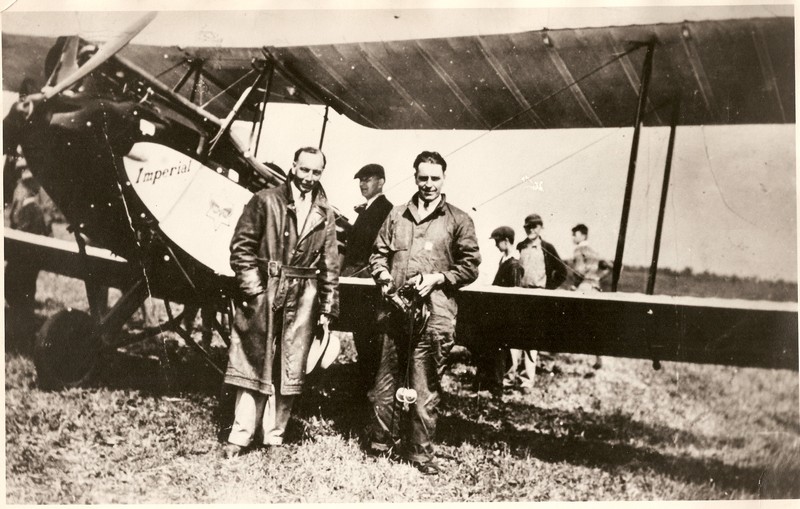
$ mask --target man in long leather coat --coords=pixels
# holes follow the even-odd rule
[[[403,317],[396,312],[386,319],[379,312],[379,320],[384,330],[380,336],[381,360],[369,398],[373,404],[370,450],[374,453],[386,453],[398,444],[402,414],[396,396],[399,388],[416,391],[416,401],[410,409],[411,432],[407,444],[407,458],[425,474],[437,474],[439,470],[433,459],[433,445],[445,360],[453,346],[457,307],[455,296],[457,289],[477,279],[480,256],[473,221],[466,213],[447,202],[441,191],[445,179],[446,162],[439,153],[424,151],[414,161],[415,178],[419,190],[408,203],[393,208],[380,229],[370,260],[371,273],[385,295],[391,294],[391,289],[411,284],[419,298],[425,300],[430,316],[421,332],[404,333]],[[411,399],[403,396],[405,403]]]
[[[244,209],[231,240],[231,265],[238,281],[241,297],[237,303],[225,382],[238,387],[234,423],[223,453],[227,458],[238,455],[258,437],[266,445],[281,445],[295,396],[301,393],[304,382],[306,361],[316,325],[328,327],[330,320],[338,316],[338,256],[334,213],[319,182],[326,163],[324,154],[316,148],[308,147],[297,150],[287,183],[256,193]]]

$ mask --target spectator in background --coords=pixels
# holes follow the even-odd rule
[[[608,271],[601,268],[601,262],[597,253],[591,246],[588,241],[588,227],[583,224],[579,224],[572,228],[573,242],[575,245],[572,270],[574,280],[571,289],[583,292],[594,292],[601,291],[600,283],[601,279]],[[594,369],[598,369],[602,367],[602,359],[600,355],[597,355],[595,360]]]
[[[476,366],[475,391],[487,390],[495,396],[502,395],[503,377],[506,370],[506,349],[500,336],[492,338],[484,338],[485,343],[474,346],[473,350]],[[514,248],[515,233],[512,227],[506,226],[497,227],[489,237],[494,240],[497,248],[501,253],[501,258],[496,275],[492,284],[496,286],[509,287],[520,287],[524,271],[518,260],[519,255]]]
[[[532,213],[525,218],[524,227],[527,235],[526,239],[517,245],[523,271],[522,286],[528,288],[556,289],[566,280],[566,267],[553,245],[542,239],[543,222],[540,214]],[[538,354],[536,350],[523,351],[515,349],[511,349],[512,362],[504,380],[504,385],[512,387],[519,381],[522,391],[526,393],[531,392],[534,384]],[[524,374],[518,378],[517,371],[520,361],[524,355]],[[554,364],[551,368],[552,374],[560,371]]]
[[[9,308],[8,325],[9,339],[23,351],[28,351],[32,345],[35,331],[35,319],[34,310],[37,278],[40,269],[36,260],[13,258],[7,260],[5,270],[5,285],[4,296]],[[26,167],[24,158],[20,157],[16,161],[21,176],[14,190],[9,213],[9,226],[14,229],[39,235],[51,236],[51,224],[46,220],[41,206],[39,193],[40,187],[30,170]]]
[[[366,164],[353,177],[359,181],[360,192],[367,202],[355,207],[358,217],[347,235],[343,267],[341,275],[364,278],[370,278],[369,260],[379,229],[394,205],[383,194],[383,187],[385,183],[385,170],[380,164]],[[374,322],[363,323],[353,333],[353,341],[357,352],[359,374],[362,382],[359,386],[359,396],[365,398],[368,390],[373,383],[380,355]],[[370,315],[374,316],[376,309],[372,309]]]

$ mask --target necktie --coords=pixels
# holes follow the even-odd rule
[[[354,207],[355,212],[359,214],[363,213],[366,209],[366,204],[362,204]]]

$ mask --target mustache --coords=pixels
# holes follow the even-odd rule
[[[307,185],[306,183],[293,172],[289,172],[289,178],[290,182],[294,182],[298,187]],[[316,187],[319,182],[313,182],[311,185],[312,188]]]

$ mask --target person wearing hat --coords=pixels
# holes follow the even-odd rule
[[[525,218],[524,227],[527,235],[526,239],[516,246],[520,254],[520,263],[524,270],[522,286],[528,288],[537,288],[554,289],[559,287],[566,280],[566,267],[553,245],[543,240],[541,234],[543,227],[543,222],[540,214],[532,213]]]
[[[307,361],[316,338],[328,336],[329,323],[338,316],[339,304],[338,280],[339,263],[335,215],[319,182],[325,168],[326,158],[318,148],[304,147],[295,151],[293,164],[286,182],[274,188],[261,190],[245,205],[232,236],[230,261],[239,289],[224,382],[237,388],[233,425],[221,455],[227,458],[238,456],[256,440],[270,446],[281,445],[295,397],[301,393],[306,379]]]
[[[40,265],[32,258],[12,258],[6,263],[4,295],[10,311],[8,315],[9,346],[17,346],[25,353],[31,348],[35,333],[33,325],[35,321],[34,313],[36,286]],[[19,157],[16,162],[20,177],[14,189],[9,214],[9,226],[14,229],[39,235],[50,236],[52,232],[50,223],[46,219],[40,201],[40,185],[28,168],[23,157]]]
[[[602,270],[601,268],[602,263],[598,254],[589,243],[588,238],[588,227],[583,224],[578,224],[571,229],[575,248],[573,257],[572,272],[574,279],[574,283],[571,287],[571,289],[583,292],[594,292],[601,291],[600,281],[603,276],[608,273],[608,269]],[[597,355],[595,360],[594,369],[599,369],[602,365],[602,360],[601,356]]]
[[[380,228],[370,260],[370,271],[385,298],[397,301],[391,296],[413,294],[412,302],[422,302],[429,313],[427,320],[417,323],[416,315],[409,312],[389,311],[389,304],[380,308],[377,317],[381,332],[378,337],[381,350],[379,367],[369,396],[372,406],[369,452],[373,454],[391,454],[404,438],[406,458],[425,475],[436,475],[441,471],[434,459],[434,439],[442,390],[441,381],[446,359],[453,346],[457,313],[456,293],[459,288],[476,280],[481,259],[473,222],[467,213],[447,202],[442,192],[447,164],[438,152],[424,151],[417,155],[413,163],[415,180],[418,190],[407,203],[394,207]],[[411,423],[401,438],[400,422],[407,419]]]
[[[520,263],[524,271],[521,286],[529,288],[556,289],[566,280],[566,266],[553,245],[542,239],[543,221],[539,214],[533,213],[526,217],[524,223],[527,238],[516,246],[520,256]],[[538,355],[538,351],[534,350],[523,351],[515,349],[511,349],[512,364],[504,380],[504,385],[513,386],[519,381],[523,392],[528,393],[532,390],[534,384]],[[524,376],[517,377],[517,371],[520,361],[524,356]],[[554,365],[553,372],[558,369]]]
[[[366,164],[353,177],[359,181],[360,191],[366,202],[354,208],[359,215],[347,235],[342,272],[341,276],[347,276],[367,278],[371,277],[369,270],[369,258],[379,230],[393,206],[383,193],[383,187],[385,183],[385,170],[380,164]],[[377,349],[376,331],[373,323],[363,323],[353,333],[353,341],[357,351],[359,375],[363,383],[359,385],[360,396],[365,399],[366,393],[374,378],[380,353]]]
[[[506,356],[506,348],[497,339],[493,339],[474,347],[476,370],[475,387],[476,393],[484,389],[490,392],[495,396],[501,395],[503,386],[503,376],[505,372]],[[509,287],[517,287],[521,285],[524,270],[518,261],[519,255],[514,248],[515,233],[512,227],[506,226],[501,226],[492,231],[490,238],[495,241],[496,247],[501,253],[501,258],[498,269],[492,284],[496,286]]]
[[[370,277],[368,268],[370,255],[380,227],[393,206],[383,193],[383,187],[385,183],[385,170],[380,164],[366,164],[353,177],[359,181],[360,192],[367,202],[355,207],[358,217],[348,233],[345,254],[342,271],[342,276]]]

